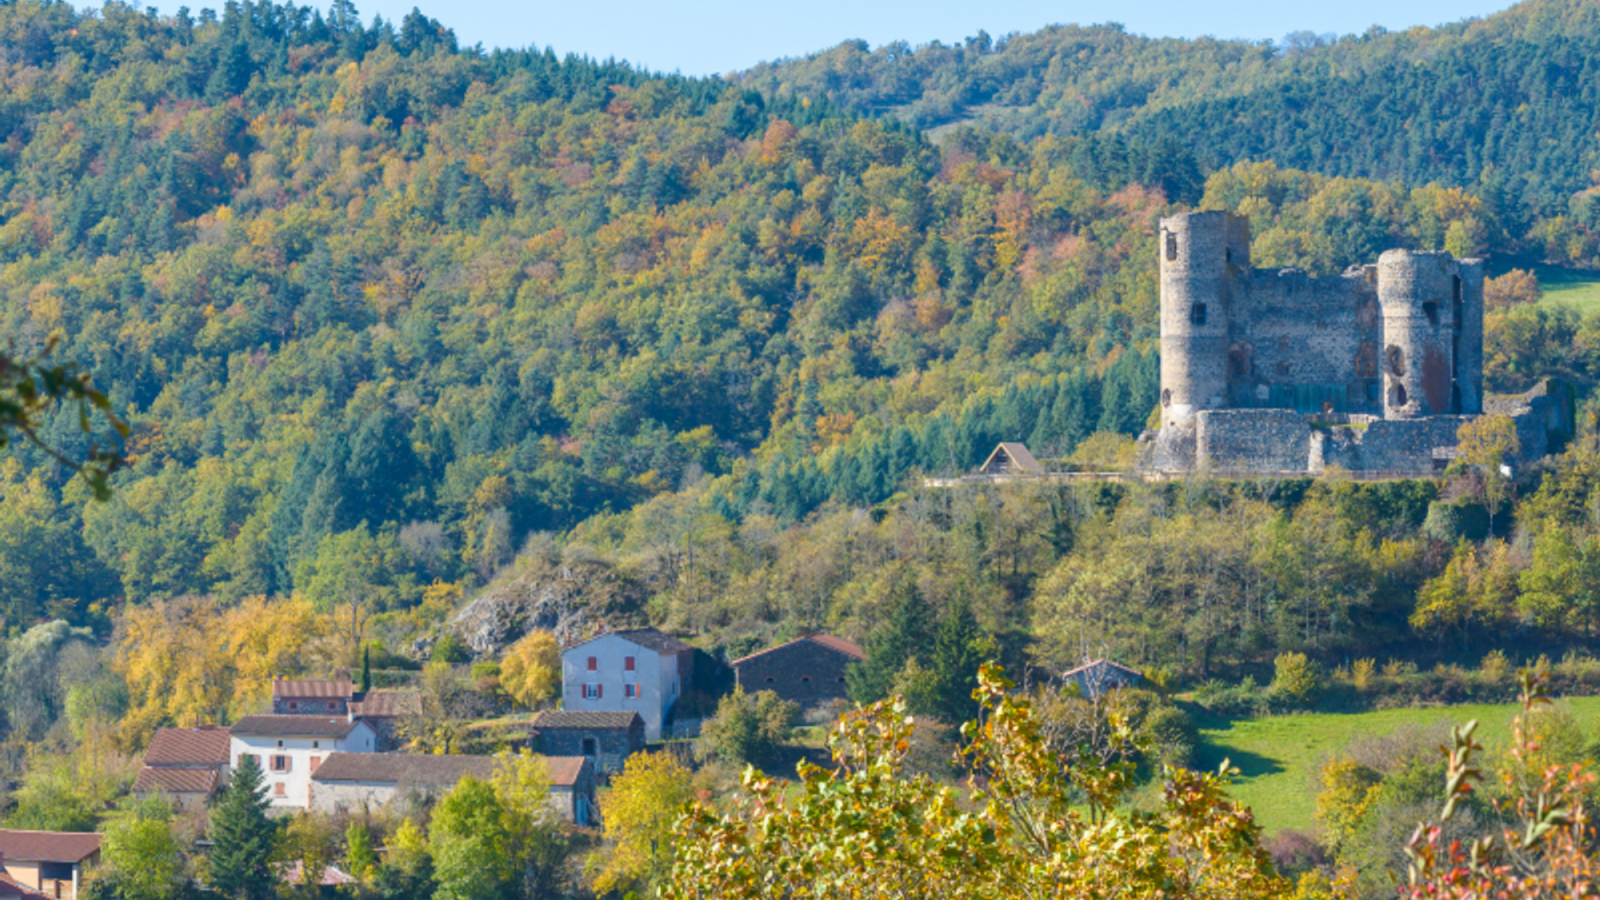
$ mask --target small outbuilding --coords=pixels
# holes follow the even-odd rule
[[[646,748],[646,732],[644,720],[637,712],[627,711],[546,710],[540,713],[531,723],[529,741],[533,751],[551,757],[582,757],[592,759],[597,772],[604,778],[623,770],[629,756]]]
[[[273,684],[273,715],[347,715],[349,703],[355,696],[354,684],[348,680],[300,680],[274,679]]]
[[[1084,698],[1093,699],[1103,694],[1120,688],[1141,686],[1145,680],[1141,672],[1132,668],[1109,660],[1097,659],[1064,673],[1061,677],[1064,682],[1074,682]]]
[[[85,872],[99,860],[102,836],[96,833],[0,830],[0,864],[9,880],[19,887],[61,900],[75,900],[79,897]]]
[[[1019,442],[1001,442],[977,472],[982,475],[1038,475],[1044,473],[1043,466],[1038,462],[1025,445]]]
[[[737,683],[749,694],[769,689],[783,699],[808,707],[847,697],[846,670],[852,664],[865,660],[865,653],[859,645],[839,637],[821,633],[809,635],[732,661]]]

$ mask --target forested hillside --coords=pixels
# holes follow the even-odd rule
[[[1328,175],[1477,186],[1495,213],[1520,239],[1544,219],[1569,215],[1591,229],[1596,224],[1588,193],[1597,159],[1595,74],[1600,10],[1585,0],[1530,0],[1494,16],[1443,27],[1390,33],[1377,26],[1360,35],[1291,34],[1281,42],[1155,39],[1130,34],[1115,25],[1053,27],[996,41],[983,33],[957,46],[889,44],[873,51],[858,41],[810,57],[755,67],[742,81],[777,97],[824,96],[852,109],[885,113],[924,129],[968,122],[1024,138],[1049,135],[1085,137],[1084,163],[1104,165],[1095,152],[1109,143],[1208,169],[1256,158]],[[1591,264],[1596,257],[1592,243],[1570,257]]]
[[[1444,247],[1459,255],[1513,252],[1590,253],[1584,222],[1543,218],[1531,233],[1491,182],[1451,184],[1448,170],[1409,172],[1417,181],[1335,177],[1262,160],[1210,168],[1237,155],[1221,140],[1136,129],[1281,85],[1475,53],[1506,66],[1526,50],[1553,74],[1565,65],[1548,40],[1586,41],[1573,19],[1527,6],[1482,24],[1278,51],[1216,42],[1148,42],[1105,28],[894,56],[898,64],[960,57],[977,72],[1069,34],[1087,36],[1080,79],[1128,114],[996,134],[964,126],[933,140],[881,110],[872,78],[857,93],[762,68],[737,82],[675,78],[550,53],[461,50],[444,24],[421,15],[364,24],[347,2],[328,11],[258,2],[167,18],[114,3],[97,12],[26,0],[0,5],[0,322],[24,352],[61,332],[62,356],[92,373],[133,428],[112,501],[101,503],[40,449],[18,444],[0,467],[0,622],[14,630],[54,617],[108,632],[119,609],[185,595],[302,597],[322,611],[353,598],[388,617],[395,642],[438,631],[450,603],[552,558],[614,568],[634,599],[617,614],[705,631],[709,647],[829,624],[863,637],[878,615],[814,601],[800,617],[778,602],[726,608],[746,577],[772,577],[795,525],[887,501],[916,474],[965,471],[1001,440],[1026,440],[1042,456],[1114,464],[1145,425],[1157,394],[1155,220],[1188,204],[1236,209],[1252,216],[1259,262],[1331,274],[1393,246]],[[1600,325],[1522,293],[1490,314],[1490,387],[1520,391],[1545,374],[1593,383]],[[1049,555],[991,573],[1011,603],[1069,547],[1062,531]],[[1026,611],[992,611],[985,623],[1019,652],[1029,636]],[[76,456],[87,440],[65,410],[43,430],[47,442]],[[1171,95],[1131,87],[1128,67],[1170,71]],[[1554,153],[1496,169],[1533,185]],[[1523,36],[1502,54],[1493,28]],[[981,530],[968,539],[982,556],[995,534]],[[404,616],[428,595],[433,614]],[[1552,88],[1547,103],[1580,102]]]

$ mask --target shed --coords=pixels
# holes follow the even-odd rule
[[[538,714],[530,725],[530,744],[535,751],[551,757],[587,757],[593,760],[597,773],[604,778],[621,771],[630,755],[644,750],[646,745],[646,728],[643,718],[635,711],[548,710]]]
[[[1145,681],[1144,676],[1138,670],[1109,660],[1097,659],[1064,673],[1061,677],[1064,682],[1070,681],[1076,683],[1085,698],[1093,699],[1104,693],[1125,687],[1137,687]]]
[[[102,836],[96,833],[0,830],[0,859],[3,863],[5,874],[18,886],[62,900],[77,900],[84,871],[98,860]]]
[[[738,683],[748,694],[769,689],[783,699],[805,706],[813,706],[833,700],[846,698],[846,671],[848,666],[866,659],[863,649],[853,642],[832,635],[819,633],[806,636],[730,662]]]
[[[985,475],[1032,475],[1043,474],[1044,470],[1025,445],[1019,442],[1001,442],[980,468],[979,473]]]

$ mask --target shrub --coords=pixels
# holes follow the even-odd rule
[[[470,649],[452,632],[446,631],[438,639],[432,649],[430,660],[454,665],[469,662],[472,657]]]
[[[1315,702],[1322,689],[1322,675],[1315,663],[1302,653],[1294,652],[1277,655],[1275,662],[1275,677],[1269,689],[1274,699],[1296,707],[1308,707]]]
[[[715,717],[705,724],[697,751],[701,758],[717,757],[731,763],[762,763],[770,761],[775,751],[792,737],[792,725],[799,713],[798,704],[780,699],[773,691],[763,691],[750,695],[737,686],[734,692],[722,698]]]
[[[1356,690],[1365,693],[1371,686],[1376,670],[1375,660],[1370,658],[1356,659],[1351,666],[1351,681]]]
[[[1510,672],[1512,667],[1509,659],[1503,651],[1496,649],[1487,654],[1480,663],[1479,670],[1480,677],[1485,681],[1494,684],[1501,683]]]

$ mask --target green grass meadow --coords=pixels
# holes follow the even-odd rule
[[[1200,720],[1202,741],[1196,762],[1211,769],[1227,758],[1242,771],[1231,794],[1254,809],[1258,821],[1269,834],[1285,828],[1308,829],[1312,826],[1315,798],[1314,771],[1323,758],[1339,752],[1357,735],[1384,735],[1405,724],[1431,725],[1442,721],[1457,724],[1476,718],[1479,722],[1477,737],[1491,752],[1509,739],[1510,724],[1518,709],[1516,704],[1501,704],[1389,710],[1352,714],[1302,714],[1225,722]],[[1600,697],[1581,697],[1561,701],[1590,732],[1600,720]]]
[[[1600,271],[1583,270],[1532,262],[1526,259],[1509,259],[1490,264],[1490,275],[1498,276],[1513,268],[1530,269],[1537,278],[1543,293],[1541,304],[1568,306],[1581,315],[1600,312]]]

